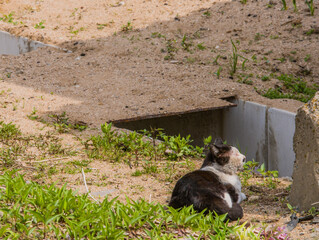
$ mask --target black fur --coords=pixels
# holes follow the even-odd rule
[[[228,213],[227,218],[232,221],[243,217],[243,211],[238,202],[239,195],[235,188],[230,184],[226,184],[222,183],[217,175],[211,171],[197,170],[183,176],[176,184],[175,188],[174,188],[169,206],[176,208],[193,205],[194,209],[199,212],[203,211],[205,209],[212,212],[214,211],[218,214],[223,214]],[[230,150],[231,146],[215,144],[210,148],[215,147],[215,152],[212,148],[207,155],[202,166],[202,167],[211,166],[216,163],[222,166],[228,163],[229,157],[217,157]],[[230,208],[223,197],[226,192],[230,195],[232,202],[232,207]]]

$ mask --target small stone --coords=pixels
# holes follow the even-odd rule
[[[319,217],[315,217],[312,221],[312,223],[316,223],[315,224],[319,223]],[[317,230],[319,231],[319,227]]]
[[[248,200],[246,201],[251,202],[258,201],[260,198],[260,196],[253,195],[253,196],[248,197]]]

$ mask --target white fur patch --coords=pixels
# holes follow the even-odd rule
[[[232,175],[224,173],[218,170],[212,166],[207,166],[203,168],[200,170],[206,171],[210,171],[214,173],[219,177],[220,181],[224,184],[231,184],[235,189],[235,190],[239,195],[238,201],[237,202],[239,203],[245,199],[247,197],[243,194],[242,196],[241,189],[241,184],[240,180],[237,175]]]
[[[224,197],[223,198],[227,204],[229,208],[232,208],[232,201],[230,196],[229,193],[224,193]]]
[[[230,184],[233,185],[236,190],[240,190],[238,191],[241,192],[241,183],[237,175],[232,175],[224,173],[218,170],[212,166],[207,166],[203,168],[200,170],[206,171],[210,171],[216,174],[219,178],[222,183]]]

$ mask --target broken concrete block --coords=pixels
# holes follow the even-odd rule
[[[296,156],[293,173],[293,183],[289,200],[291,205],[298,207],[300,211],[308,210],[312,207],[319,207],[319,92],[317,92],[314,98],[298,110],[295,121],[294,149]]]

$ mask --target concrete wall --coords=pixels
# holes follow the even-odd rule
[[[294,163],[295,159],[295,153],[293,149],[293,139],[295,131],[295,118],[296,114],[282,110],[273,108],[269,108],[268,113],[268,166],[269,170],[278,170],[281,176],[292,176]]]
[[[190,134],[192,139],[194,140],[193,145],[203,146],[203,139],[206,137],[211,136],[214,138],[218,136],[222,136],[222,114],[223,110],[219,110],[198,112],[179,115],[159,117],[150,119],[140,120],[128,122],[116,123],[115,122],[114,126],[128,129],[133,130],[150,129],[150,127],[155,128],[164,128],[166,135],[180,135],[185,137]]]
[[[221,137],[230,144],[238,147],[243,154],[245,154],[249,161],[254,160],[265,165],[266,169],[271,170],[278,170],[280,176],[292,176],[295,154],[293,150],[293,139],[295,128],[295,116],[296,114],[278,109],[272,108],[268,108],[267,106],[247,101],[236,100],[237,107],[226,108],[224,109],[170,116],[166,116],[149,119],[118,123],[114,124],[115,126],[132,130],[137,130],[155,128],[163,128],[168,135],[176,135],[180,134],[185,137],[190,134],[194,145],[202,146],[204,137],[212,136],[213,138],[217,137]]]
[[[36,41],[33,41],[23,37],[19,37],[9,34],[8,32],[0,31],[0,56],[1,54],[12,55],[17,55],[32,51],[40,47],[48,46],[56,48],[58,47],[51,45]]]
[[[223,133],[222,137],[229,143],[239,147],[243,154],[247,155],[247,160],[254,160],[265,164],[266,168],[270,170],[279,170],[279,176],[292,176],[295,154],[293,150],[293,139],[295,128],[295,116],[296,114],[278,109],[272,108],[268,108],[264,105],[259,104],[247,101],[236,100],[237,108],[225,109],[223,115]]]
[[[266,117],[267,110],[266,106],[263,106],[255,103],[249,102],[245,102],[240,100],[236,101],[237,107],[225,109],[223,113],[223,133],[222,138],[226,140],[230,144],[236,146],[242,153],[246,155],[247,160],[251,160],[253,159],[261,163],[265,163],[266,167],[268,163],[267,150],[267,133],[265,130],[267,115]]]

